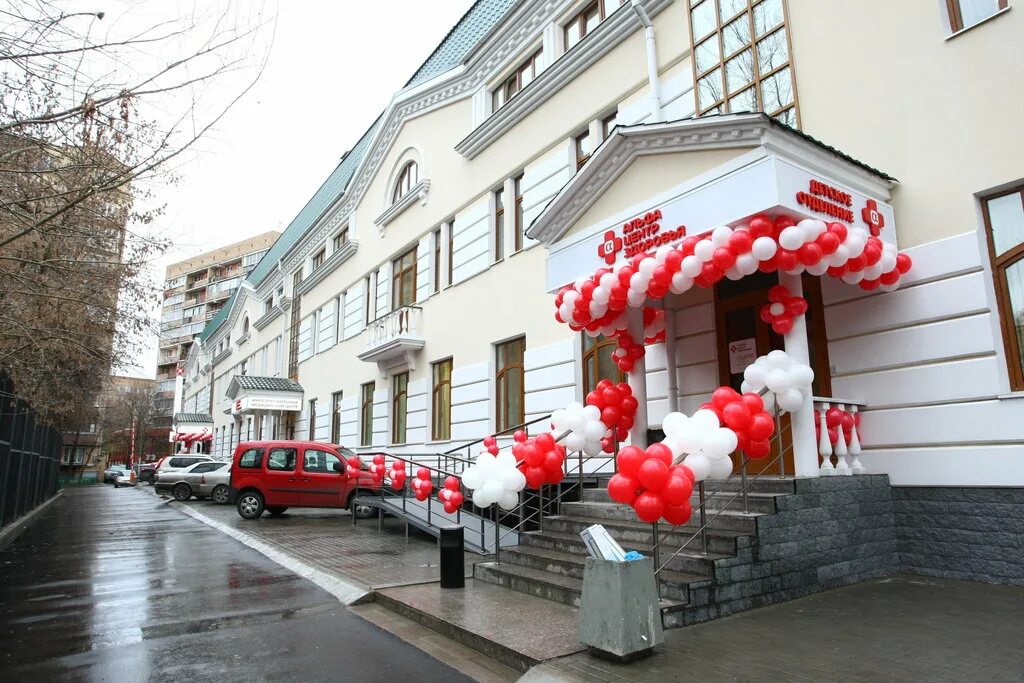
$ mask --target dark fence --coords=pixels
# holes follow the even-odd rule
[[[35,412],[28,403],[15,395],[12,382],[0,373],[0,529],[20,517],[55,495],[58,485],[59,460],[63,447],[61,433],[48,425],[40,423]]]

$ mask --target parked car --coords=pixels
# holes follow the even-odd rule
[[[128,469],[127,465],[121,464],[110,465],[104,472],[103,481],[105,483],[114,482],[120,473]]]
[[[200,498],[211,498],[217,503],[227,503],[229,495],[229,485],[230,463],[221,461],[198,462],[183,470],[165,472],[155,483],[156,492],[169,492],[177,501],[187,501],[193,496]]]
[[[157,470],[167,457],[163,457],[154,462],[141,464],[140,466],[138,476],[138,480],[141,482],[152,484],[154,483],[155,475]]]
[[[167,457],[160,461],[151,481],[154,484],[158,483],[161,479],[178,472],[187,469],[196,464],[202,462],[213,462],[213,458],[204,455],[186,454]]]
[[[246,519],[257,519],[265,510],[273,516],[278,516],[290,507],[333,508],[347,508],[358,518],[366,518],[375,514],[371,506],[355,505],[356,492],[379,493],[380,488],[364,465],[354,481],[347,476],[347,458],[355,454],[351,451],[335,445],[309,441],[269,441],[265,442],[243,442],[238,445],[233,456],[230,474],[230,502],[236,504],[239,515]]]
[[[122,486],[135,486],[137,482],[137,478],[135,472],[127,468],[123,468],[125,469],[119,470],[114,480],[114,487],[119,488]]]

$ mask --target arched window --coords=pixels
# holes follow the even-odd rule
[[[395,185],[392,200],[394,203],[403,197],[419,182],[418,173],[418,164],[414,161],[409,161],[402,167]]]
[[[616,383],[625,382],[626,376],[617,366],[612,355],[617,345],[616,339],[603,337],[595,338],[583,333],[583,383],[584,395],[594,390],[601,379],[608,379]]]
[[[249,332],[250,325],[248,317],[243,318],[242,333],[243,336]]]

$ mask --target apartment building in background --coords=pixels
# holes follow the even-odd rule
[[[158,353],[155,377],[157,384],[157,412],[169,420],[172,416],[175,379],[178,367],[186,358],[193,341],[202,331],[207,322],[223,308],[242,280],[255,266],[281,234],[273,230],[258,235],[168,266],[165,273]]]

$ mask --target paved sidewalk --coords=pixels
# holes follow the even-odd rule
[[[1019,681],[1024,679],[1024,588],[902,575],[830,591],[694,626],[666,632],[666,641],[652,657],[625,665],[614,664],[583,653],[551,661],[534,668],[523,681],[702,681]]]
[[[439,581],[439,553],[437,543],[433,537],[412,528],[407,539],[404,522],[394,517],[385,517],[383,531],[378,532],[378,519],[361,520],[354,526],[348,511],[329,509],[291,509],[279,518],[264,515],[256,520],[243,520],[232,505],[218,505],[209,501],[192,500],[186,503],[171,502],[172,507],[187,507],[192,511],[257,539],[300,561],[329,574],[338,575],[371,589]],[[471,576],[473,563],[485,559],[468,551],[465,556],[465,576]]]

